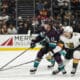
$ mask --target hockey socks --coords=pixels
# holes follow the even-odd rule
[[[78,66],[79,60],[80,59],[73,59],[73,68],[71,72],[71,74],[75,74]]]
[[[55,60],[53,59],[48,59],[48,60],[51,64],[55,64]]]
[[[40,62],[41,61],[35,60],[33,68],[29,71],[33,74],[36,72]]]
[[[63,72],[61,73],[66,74],[66,72],[63,64],[60,64],[57,70],[53,71],[52,74],[55,75],[59,73],[59,72]]]
[[[60,72],[61,71],[64,70],[64,65],[62,64],[60,64],[58,68]]]
[[[53,59],[48,59],[48,61],[52,64],[47,66],[49,67],[47,68],[51,68],[54,67],[55,63],[55,60]]]
[[[59,73],[60,72],[64,73],[62,74],[66,74],[66,73],[63,62],[61,58],[60,54],[57,53],[54,57],[56,61],[58,64],[58,68],[55,72],[54,70],[52,74],[55,75]]]
[[[38,67],[40,62],[39,61],[35,61],[34,63],[34,67],[37,68]]]

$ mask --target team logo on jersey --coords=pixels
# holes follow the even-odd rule
[[[10,38],[8,39],[1,44],[0,46],[13,46],[13,38]]]
[[[74,49],[74,44],[72,43],[66,43],[67,46],[72,49],[73,47]]]

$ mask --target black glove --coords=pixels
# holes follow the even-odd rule
[[[33,48],[36,46],[34,42],[31,42],[30,47]]]
[[[48,42],[44,40],[39,43],[44,46],[48,46]]]

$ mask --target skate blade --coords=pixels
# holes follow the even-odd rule
[[[31,76],[32,75],[36,74],[36,72],[30,72]]]
[[[76,74],[71,74],[71,77],[74,77],[75,75]]]
[[[61,72],[54,73],[56,72],[52,72],[52,75],[57,75]]]
[[[47,69],[54,69],[54,67],[47,67]]]

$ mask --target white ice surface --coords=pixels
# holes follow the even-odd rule
[[[57,63],[53,69],[47,69],[47,65],[49,64],[51,63],[49,63],[44,59],[43,59],[38,69],[38,70],[35,75],[31,75],[29,72],[30,68],[31,69],[33,65],[33,63],[28,64],[21,66],[11,69],[3,71],[0,71],[0,80],[80,80],[80,66],[79,64],[78,69],[76,75],[73,77],[72,78],[70,74],[72,66],[71,61],[70,62],[66,67],[67,73],[66,75],[62,75],[60,72],[58,75],[52,75],[52,71],[56,69],[57,65]],[[0,51],[0,67],[1,67],[15,57],[21,53],[23,51],[12,51],[14,52],[9,51],[5,52],[7,51]],[[12,66],[22,63],[35,59],[35,58],[37,51],[36,52],[34,51],[29,51],[27,52],[23,55],[17,59],[9,65],[5,68]]]

